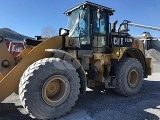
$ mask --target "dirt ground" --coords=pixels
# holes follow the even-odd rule
[[[85,95],[81,96],[74,107],[73,108],[66,116],[62,117],[58,120],[117,120],[121,119],[125,120],[129,119],[130,120],[159,120],[160,118],[160,63],[158,62],[154,62],[153,65],[153,75],[148,78],[144,80],[144,83],[140,93],[137,95],[130,97],[125,97],[118,95],[111,90],[105,90],[101,87],[97,88],[93,90],[88,90]],[[0,120],[20,120],[18,119],[26,120],[30,120],[31,118],[27,116],[23,108],[20,103],[19,98],[16,94],[13,94],[6,99],[6,100],[1,103],[0,104]]]

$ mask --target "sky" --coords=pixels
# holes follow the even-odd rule
[[[58,32],[59,28],[66,28],[67,22],[67,18],[68,17],[63,14],[65,11],[78,4],[84,2],[84,0],[31,0],[0,0],[0,28],[9,28],[17,32],[28,36],[33,37],[36,35],[41,35],[42,31],[45,27],[49,26],[53,28]],[[160,6],[160,0],[106,0],[90,0],[90,2],[92,2],[106,6],[116,10],[113,16],[111,16],[110,21],[111,22],[115,21],[113,20],[118,20],[118,25],[124,20],[129,20],[134,23],[142,24],[151,26],[160,27],[160,12],[159,14]],[[136,27],[130,27],[130,31],[129,33],[136,36],[140,35],[142,32],[146,31],[150,32],[153,36],[159,37],[160,35],[160,31],[155,31],[147,29],[144,29]]]

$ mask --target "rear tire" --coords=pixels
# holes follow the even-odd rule
[[[21,78],[19,86],[19,90],[20,102],[21,100],[23,106],[26,110],[29,115],[33,118],[42,119],[54,119],[66,114],[69,110],[70,111],[72,106],[74,106],[80,92],[79,90],[80,86],[80,80],[75,68],[69,63],[58,58],[47,58],[39,60],[38,60],[28,67]]]
[[[116,86],[115,91],[120,94],[125,96],[129,96],[137,94],[140,90],[142,85],[143,79],[143,68],[141,64],[137,59],[133,58],[126,58],[119,62],[119,63],[116,69]]]

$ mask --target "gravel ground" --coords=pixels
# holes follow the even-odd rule
[[[140,93],[137,95],[130,97],[125,97],[118,95],[111,90],[104,90],[103,87],[99,87],[93,90],[88,90],[85,95],[81,96],[74,107],[73,108],[66,116],[62,117],[58,120],[120,120],[118,119],[127,120],[159,120],[160,118],[160,63],[155,62],[153,65],[154,69],[154,74],[145,80],[142,88]],[[18,119],[26,120],[30,120],[31,118],[27,116],[23,108],[20,103],[18,96],[15,94],[10,95],[6,100],[1,103],[0,104],[0,120],[20,120]]]

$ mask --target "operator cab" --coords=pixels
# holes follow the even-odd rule
[[[109,20],[109,16],[113,15],[114,10],[110,8],[100,5],[90,2],[87,1],[74,7],[66,11],[65,13],[68,17],[67,29],[69,30],[68,37],[77,38],[79,42],[80,46],[78,49],[83,50],[93,50],[93,52],[106,52],[108,49],[109,44],[111,44],[109,40],[110,26]]]

